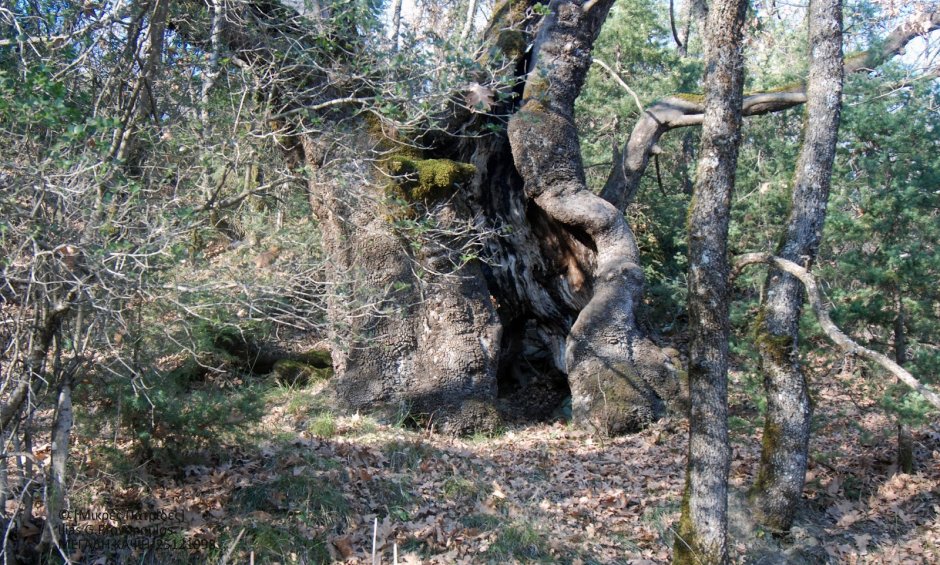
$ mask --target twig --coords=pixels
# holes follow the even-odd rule
[[[374,520],[373,534],[372,545],[372,565],[377,565],[376,555],[377,545],[377,521],[378,523],[377,516]]]
[[[220,565],[225,565],[233,553],[236,547],[244,533],[246,528],[242,528],[238,535],[229,547],[219,564]],[[252,553],[252,563],[253,561],[253,551]]]
[[[609,66],[603,61],[597,58],[593,58],[593,62],[597,64],[606,70],[616,82],[630,94],[634,100],[641,116],[644,112],[644,108],[638,96],[626,82]]]

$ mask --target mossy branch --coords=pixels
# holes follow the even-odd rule
[[[920,394],[935,408],[940,409],[940,396],[918,380],[905,369],[886,356],[863,346],[851,339],[832,322],[828,309],[824,304],[814,276],[806,269],[795,263],[768,253],[750,253],[738,257],[735,262],[732,278],[747,266],[760,263],[771,265],[799,279],[806,290],[807,296],[816,317],[827,336],[846,353],[861,356],[880,365],[912,389]]]

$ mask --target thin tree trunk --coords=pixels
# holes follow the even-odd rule
[[[52,437],[50,474],[46,497],[46,519],[45,528],[42,535],[42,545],[52,544],[59,548],[61,542],[60,535],[62,525],[61,512],[65,507],[65,498],[67,490],[67,466],[69,447],[69,438],[73,423],[72,398],[72,375],[66,374],[59,391]]]
[[[464,24],[461,34],[461,40],[466,41],[472,32],[475,19],[478,7],[478,0],[468,0],[468,7]],[[400,0],[395,1],[400,2]]]
[[[905,327],[906,319],[901,291],[899,287],[895,291],[896,316],[894,323],[894,338],[895,360],[899,366],[903,366],[907,360],[907,344]],[[913,472],[915,463],[914,458],[913,438],[907,425],[898,416],[897,427],[897,441],[898,445],[897,462],[898,469],[902,472],[909,474]]]
[[[394,0],[391,11],[392,13],[392,20],[391,27],[392,29],[391,42],[393,49],[397,51],[399,42],[400,28],[401,22],[402,0]]]
[[[757,521],[772,531],[787,531],[791,526],[802,493],[807,463],[810,431],[811,405],[806,380],[799,362],[799,321],[802,313],[803,289],[797,278],[772,268],[768,273],[766,298],[758,315],[757,342],[767,398],[767,407],[760,465],[750,496]],[[778,256],[809,268],[814,261],[822,234],[825,219],[840,116],[843,68],[841,0],[811,0],[809,15],[811,57],[804,138],[796,169],[790,214],[784,239],[778,251]]]
[[[225,9],[224,0],[212,0],[212,22],[210,36],[210,51],[201,88],[200,101],[200,120],[204,138],[208,135],[209,119],[209,95],[220,73],[219,64],[222,32],[225,15]]]
[[[728,346],[730,334],[729,307],[730,284],[727,245],[730,205],[736,170],[742,114],[743,82],[742,31],[747,2],[743,0],[718,0],[709,7],[705,46],[706,71],[704,79],[705,107],[700,157],[689,219],[689,301],[690,335],[689,355],[690,433],[688,463],[681,518],[674,548],[674,563],[718,564],[727,562],[727,481],[730,459],[727,420],[727,384]]]

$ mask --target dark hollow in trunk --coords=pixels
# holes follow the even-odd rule
[[[386,406],[416,414],[455,434],[493,427],[496,404],[508,413],[542,419],[553,417],[570,393],[574,423],[599,433],[616,434],[639,430],[664,414],[680,397],[675,363],[640,330],[635,315],[644,285],[636,243],[620,211],[586,189],[572,108],[590,62],[590,51],[611,2],[553,2],[526,57],[529,73],[521,103],[516,100],[503,110],[512,114],[508,132],[475,137],[425,136],[420,153],[396,144],[363,120],[355,144],[346,146],[346,164],[324,166],[324,155],[336,149],[319,146],[313,136],[303,142],[311,205],[318,220],[330,268],[324,275],[333,290],[329,302],[336,374],[332,387],[339,405],[352,410]],[[435,227],[454,228],[474,221],[499,233],[486,241],[483,261],[461,262],[459,241],[442,238],[416,248],[395,228],[395,219],[415,211]],[[389,185],[400,181],[376,171],[401,152],[424,192],[410,191],[410,212],[389,201]],[[464,111],[460,128],[472,128],[482,117]],[[440,171],[423,178],[431,166],[455,172],[451,177]]]

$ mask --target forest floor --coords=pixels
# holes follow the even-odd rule
[[[213,447],[184,465],[150,462],[116,474],[98,460],[92,438],[76,437],[80,500],[73,495],[71,507],[111,512],[162,511],[163,517],[121,523],[112,516],[71,515],[70,526],[160,527],[161,551],[124,550],[121,561],[139,563],[373,563],[404,563],[570,563],[574,564],[665,563],[670,560],[683,485],[687,428],[680,418],[664,421],[637,435],[601,441],[590,438],[561,423],[511,428],[494,437],[459,439],[378,423],[366,416],[338,417],[324,405],[316,388],[271,387],[265,394],[265,414],[235,441]],[[930,426],[914,430],[918,472],[898,475],[893,466],[895,427],[856,385],[857,377],[830,375],[816,385],[815,431],[803,507],[791,535],[781,540],[749,523],[744,497],[759,454],[760,427],[742,375],[733,374],[732,421],[734,456],[731,474],[732,558],[739,563],[940,563],[940,432]],[[74,542],[71,551],[78,563],[103,563],[101,556],[118,557],[120,552]]]

